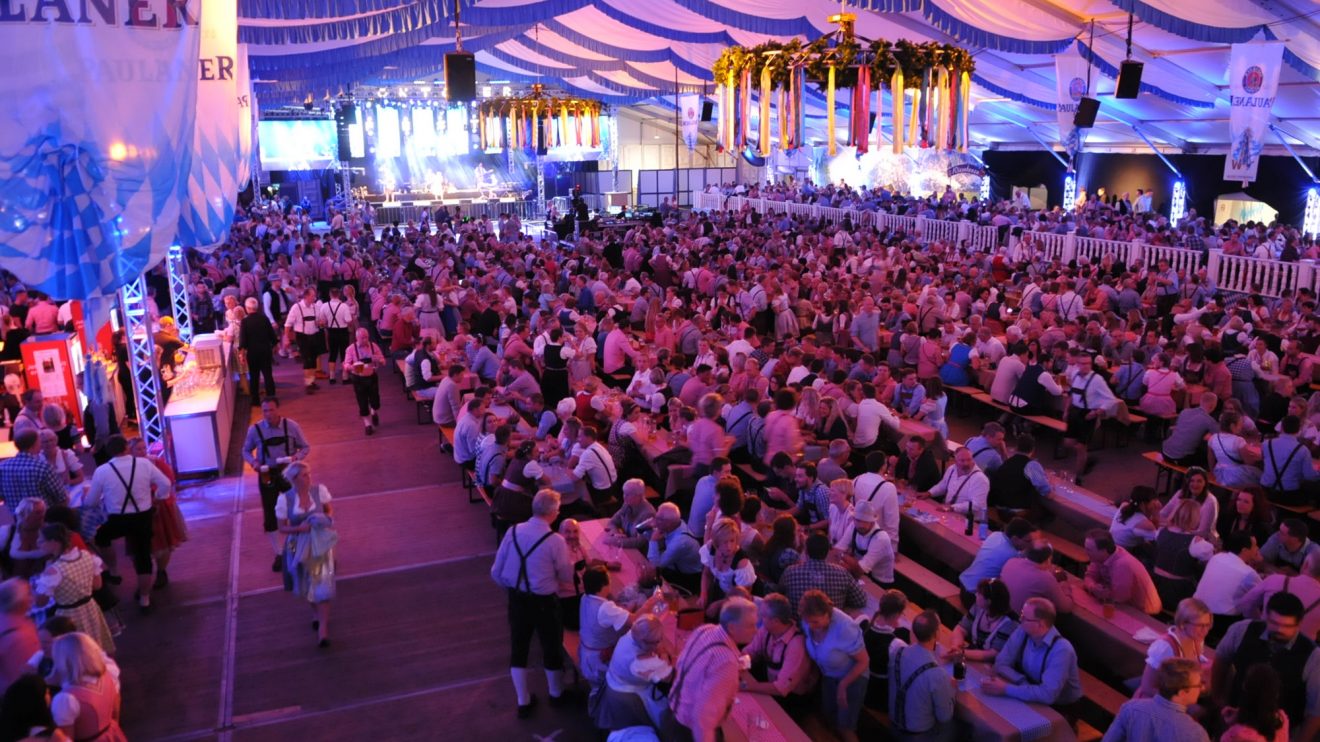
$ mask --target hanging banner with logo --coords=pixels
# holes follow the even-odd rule
[[[63,300],[109,295],[160,261],[174,239],[191,165],[197,82],[200,0],[139,2],[41,3],[0,2],[0,70],[0,96],[9,103],[0,115],[0,263],[25,284]]]
[[[1075,158],[1082,146],[1085,130],[1075,126],[1074,121],[1080,100],[1088,94],[1088,66],[1086,60],[1074,52],[1055,55],[1057,117],[1060,143],[1071,158]]]
[[[247,45],[242,43],[238,47],[236,70],[237,76],[238,146],[236,183],[239,193],[247,188],[252,172],[253,143],[255,138],[256,114],[255,101],[253,97]]]
[[[1247,182],[1255,181],[1272,108],[1275,102],[1284,46],[1283,42],[1254,42],[1232,45],[1228,75],[1230,108],[1230,149],[1225,161],[1224,180]]]
[[[698,94],[683,94],[678,97],[678,101],[681,118],[681,134],[684,142],[690,151],[695,149],[698,139],[698,131],[700,119],[701,99]]]
[[[181,212],[177,243],[186,248],[214,249],[225,240],[234,215],[238,191],[239,140],[237,19],[236,0],[205,0],[201,12],[201,35],[197,93],[197,118],[194,133],[191,175],[188,182],[188,200]]]

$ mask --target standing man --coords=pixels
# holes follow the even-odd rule
[[[341,295],[342,289],[337,285],[329,288],[329,300],[321,305],[321,324],[325,328],[327,344],[327,376],[330,384],[336,384],[336,364],[342,364],[347,349],[350,343],[350,334],[351,328],[356,319],[351,305],[344,301]]]
[[[663,730],[665,739],[690,739],[696,742],[715,742],[720,727],[728,715],[739,689],[741,647],[751,643],[757,632],[757,608],[752,602],[741,598],[728,598],[722,606],[718,625],[703,625],[692,632],[676,662],[676,674],[669,696],[669,704],[673,714],[666,726],[680,727]]]
[[[559,515],[560,495],[552,490],[540,490],[532,500],[532,519],[509,528],[501,542],[490,575],[496,583],[507,590],[512,649],[510,671],[517,697],[517,718],[529,718],[537,700],[528,687],[528,655],[534,633],[540,640],[551,705],[557,707],[569,702],[563,687],[563,624],[557,592],[560,584],[572,584],[575,576],[565,540],[550,527]]]
[[[42,499],[48,507],[68,505],[68,492],[53,467],[41,453],[40,434],[37,430],[29,428],[17,434],[13,440],[18,454],[0,463],[0,494],[11,516],[15,513],[20,502],[25,498],[34,497]]]
[[[1179,297],[1179,280],[1176,272],[1172,270],[1167,260],[1160,260],[1157,265],[1157,271],[1151,279],[1155,284],[1157,317],[1171,317],[1173,308]]]
[[[240,321],[239,340],[239,347],[245,354],[248,371],[249,394],[252,406],[260,405],[259,381],[264,377],[266,398],[275,396],[275,382],[273,376],[274,353],[279,341],[272,324],[266,316],[258,312],[258,301],[254,298],[248,298],[245,302],[246,316]]]
[[[19,435],[26,430],[30,430],[38,434],[47,427],[43,419],[44,398],[42,392],[38,389],[28,389],[19,396],[23,407],[13,421],[11,427],[11,439],[16,440]]]
[[[1093,370],[1093,358],[1087,353],[1082,352],[1075,356],[1075,370],[1071,373],[1065,413],[1066,428],[1065,442],[1075,453],[1074,483],[1082,486],[1082,477],[1094,464],[1088,460],[1088,447],[1095,430],[1105,412],[1116,400],[1106,381]]]
[[[941,624],[936,612],[928,610],[917,616],[912,623],[913,644],[899,647],[891,653],[889,667],[889,707],[894,730],[900,742],[949,742],[954,739],[955,726],[953,719],[957,683],[939,668],[936,658],[936,643]]]
[[[295,342],[302,360],[305,389],[310,393],[317,391],[320,386],[315,383],[319,357],[323,352],[324,345],[321,319],[316,300],[316,290],[310,287],[304,290],[302,299],[289,310],[285,322],[286,335]]]
[[[379,423],[380,396],[378,370],[385,364],[385,358],[379,346],[370,340],[368,330],[362,326],[356,329],[355,343],[346,350],[342,372],[346,380],[351,378],[359,411],[359,415],[363,422],[366,436],[373,435]]]
[[[131,557],[137,577],[136,596],[141,613],[151,611],[150,594],[152,586],[153,488],[163,499],[171,493],[173,484],[148,459],[131,456],[125,437],[116,434],[106,442],[106,453],[111,459],[98,468],[93,475],[87,501],[93,504],[100,502],[108,518],[96,533],[95,542],[109,572],[116,572],[117,554],[112,543],[119,538],[125,538],[125,551]]]
[[[289,464],[306,458],[311,448],[296,422],[282,416],[278,398],[271,396],[261,401],[262,419],[249,427],[244,441],[242,453],[244,459],[258,475],[259,490],[263,513],[263,527],[274,553],[273,572],[280,572],[283,568],[283,556],[282,543],[277,532],[278,524],[275,509],[280,496],[290,486],[282,474]]]
[[[1279,707],[1288,716],[1293,740],[1313,740],[1320,737],[1320,655],[1313,640],[1300,634],[1301,620],[1305,607],[1296,595],[1281,592],[1271,596],[1266,604],[1264,620],[1243,620],[1231,626],[1216,648],[1212,669],[1211,689],[1217,706],[1241,706],[1249,671],[1255,664],[1269,664],[1279,673],[1281,692]]]

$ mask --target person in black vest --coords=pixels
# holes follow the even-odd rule
[[[884,592],[880,598],[877,612],[866,627],[864,641],[870,662],[869,680],[864,706],[877,711],[887,712],[889,708],[889,680],[890,648],[897,641],[901,647],[912,642],[910,630],[900,625],[909,603],[906,597],[901,591],[891,589]]]
[[[1053,413],[1053,402],[1051,398],[1062,396],[1063,391],[1040,358],[1027,365],[1027,366],[1009,398],[1009,405],[1020,415],[1047,415]]]
[[[1280,705],[1289,719],[1293,740],[1314,740],[1320,738],[1320,656],[1312,639],[1301,635],[1300,624],[1305,607],[1297,596],[1289,593],[1276,593],[1267,601],[1264,620],[1243,620],[1231,626],[1216,649],[1212,672],[1211,690],[1218,706],[1238,706],[1242,703],[1249,671],[1257,664],[1268,664],[1278,672],[1283,690]]]
[[[282,278],[277,274],[271,276],[269,281],[262,294],[261,300],[263,313],[275,329],[283,327],[291,303],[282,285]],[[285,338],[281,332],[277,342],[280,357],[288,357],[288,349]]]
[[[1022,517],[1033,522],[1041,522],[1044,512],[1043,501],[1050,496],[1052,488],[1043,466],[1034,459],[1035,441],[1033,436],[1023,433],[1016,439],[1015,452],[1001,466],[989,475],[990,483],[989,504],[996,509],[1000,519],[1005,522],[1015,517]]]
[[[419,399],[434,400],[437,394],[438,384],[445,378],[440,373],[440,362],[432,351],[435,342],[433,337],[429,335],[418,336],[417,343],[413,353],[409,354],[405,360],[405,375],[406,389]]]
[[[261,402],[262,418],[249,427],[242,448],[243,459],[257,472],[263,512],[263,526],[275,555],[272,571],[280,573],[283,569],[283,541],[277,532],[278,526],[275,509],[281,495],[289,486],[282,473],[290,463],[306,458],[311,449],[299,425],[281,414],[279,399],[269,396]]]
[[[240,349],[244,352],[248,369],[248,386],[252,406],[258,406],[260,402],[259,382],[264,378],[266,397],[272,397],[276,394],[273,367],[275,349],[278,344],[278,337],[269,319],[257,311],[259,302],[254,298],[248,298],[245,302],[246,314],[240,323],[239,338]]]

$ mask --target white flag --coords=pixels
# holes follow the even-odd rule
[[[197,75],[197,117],[192,146],[193,154],[187,201],[180,216],[177,240],[181,246],[213,249],[225,240],[234,215],[238,191],[239,159],[239,133],[237,15],[236,0],[207,0],[201,7],[202,40]]]
[[[1256,179],[1258,165],[1276,96],[1284,45],[1280,42],[1254,42],[1232,45],[1228,74],[1230,99],[1230,149],[1225,161],[1224,180],[1250,182]]]
[[[701,103],[700,95],[694,94],[685,94],[678,96],[678,103],[680,111],[682,138],[690,151],[695,149],[698,139],[699,118]]]
[[[1070,157],[1075,157],[1081,148],[1085,130],[1078,128],[1073,124],[1080,100],[1089,94],[1088,73],[1088,64],[1078,53],[1071,52],[1055,55],[1057,116],[1059,131],[1059,141]]]
[[[0,3],[0,94],[9,103],[0,115],[0,265],[15,273],[25,284],[63,300],[109,295],[163,259],[176,234],[190,168],[196,103],[200,2]]]

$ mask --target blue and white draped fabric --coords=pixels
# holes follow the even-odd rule
[[[1255,42],[1232,45],[1228,74],[1230,110],[1230,149],[1225,161],[1224,180],[1231,181],[1251,182],[1255,179],[1276,96],[1284,46],[1282,42]]]
[[[1085,130],[1075,126],[1074,121],[1080,100],[1089,94],[1087,62],[1077,54],[1070,51],[1055,56],[1056,78],[1056,110],[1059,132],[1059,141],[1074,161],[1081,148]]]
[[[175,235],[191,160],[200,31],[194,12],[199,3],[87,3],[77,19],[65,3],[39,5],[37,21],[12,2],[0,17],[0,82],[0,93],[10,104],[0,116],[0,262],[26,285],[61,299],[84,299],[111,294],[163,258]]]
[[[187,199],[179,219],[177,243],[184,248],[213,249],[225,240],[234,216],[240,181],[240,119],[237,32],[236,0],[206,0],[201,11],[202,36],[197,76],[197,119],[194,131],[192,164]]]
[[[237,98],[238,120],[238,147],[236,181],[239,192],[246,188],[252,176],[252,160],[256,135],[257,113],[248,58],[248,48],[246,44],[239,44],[237,52]]]

